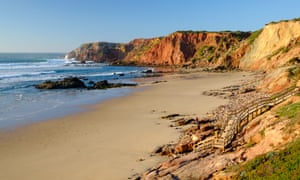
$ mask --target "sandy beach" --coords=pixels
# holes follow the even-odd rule
[[[237,83],[244,79],[251,77],[250,73],[243,72],[213,73],[195,72],[195,73],[171,75],[163,77],[164,82],[153,84],[149,82],[136,88],[136,91],[127,96],[109,100],[97,105],[86,108],[86,112],[67,116],[62,118],[44,121],[7,131],[0,131],[0,179],[11,180],[70,180],[126,179],[133,174],[140,173],[166,159],[149,155],[157,146],[177,140],[180,134],[180,129],[170,128],[170,121],[159,118],[163,116],[174,113],[200,117],[214,108],[228,101],[221,98],[201,95],[203,91],[218,88]]]

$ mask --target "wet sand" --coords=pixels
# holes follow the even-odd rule
[[[159,117],[175,113],[201,117],[207,112],[228,101],[223,99],[202,95],[203,91],[222,87],[237,83],[251,74],[244,72],[216,73],[210,73],[196,72],[198,73],[180,74],[163,77],[164,82],[154,84],[148,83],[138,87],[138,91],[134,92],[127,96],[109,100],[87,108],[86,112],[67,116],[62,118],[44,121],[7,131],[0,132],[0,179],[15,180],[70,180],[126,179],[133,174],[142,172],[167,158],[149,156],[157,146],[175,141],[179,138],[180,131],[170,127],[170,122]]]

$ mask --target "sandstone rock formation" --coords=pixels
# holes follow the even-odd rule
[[[248,32],[203,32],[183,31],[179,31],[164,37],[146,39],[135,39],[127,44],[109,43],[103,43],[105,42],[83,44],[82,46],[68,53],[68,58],[75,58],[82,61],[89,60],[93,60],[99,62],[109,62],[119,64],[155,65],[177,65],[192,64],[204,67],[211,66],[224,65],[231,68],[238,67],[238,62],[239,54],[244,54],[240,51],[236,52],[241,41],[247,38],[251,34]]]
[[[253,70],[266,72],[270,74],[260,87],[265,89],[269,92],[278,92],[288,87],[296,84],[299,79],[300,69],[299,65],[300,59],[300,19],[268,23],[263,29],[251,33],[247,32],[228,32],[182,31],[178,31],[164,37],[151,38],[147,39],[136,39],[126,44],[101,42],[84,44],[80,47],[67,54],[69,58],[74,58],[81,61],[90,60],[101,62],[123,65],[172,66],[216,68],[221,70],[238,68],[244,70]],[[269,83],[274,82],[280,79],[280,84]]]
[[[277,22],[268,24],[262,29],[252,33],[246,32],[216,32],[178,31],[164,37],[151,38],[147,39],[136,39],[126,44],[101,42],[91,43],[84,44],[78,48],[68,53],[68,58],[74,58],[81,61],[92,60],[99,62],[105,62],[119,64],[150,65],[190,65],[204,67],[215,67],[220,65],[231,68],[238,68],[248,70],[260,70],[264,71],[295,63],[299,63],[300,55],[300,22],[298,18],[294,20]]]
[[[216,65],[220,61],[226,59],[225,53],[229,50],[234,49],[236,45],[238,45],[241,39],[248,37],[250,33],[242,32],[186,32],[177,32],[173,33],[168,36],[162,38],[158,38],[150,39],[147,44],[141,49],[137,50],[139,53],[130,53],[126,56],[125,61],[136,61],[141,64],[158,65],[180,65],[188,63],[192,63],[204,66],[215,63]]]
[[[264,71],[274,69],[288,64],[292,64],[299,61],[300,55],[300,21],[296,20],[289,21],[285,21],[276,23],[271,23],[266,25],[261,32],[258,37],[254,40],[249,49],[244,56],[240,59],[240,68],[248,70],[262,70]]]

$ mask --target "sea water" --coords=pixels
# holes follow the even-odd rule
[[[144,67],[112,66],[105,64],[95,63],[81,64],[70,60],[64,59],[64,54],[60,53],[0,53],[0,128],[4,128],[13,127],[41,120],[60,117],[65,115],[83,110],[81,105],[93,104],[110,98],[124,95],[132,91],[132,88],[119,88],[103,90],[64,89],[54,90],[44,90],[36,89],[34,86],[46,80],[57,80],[72,76],[80,77],[84,82],[106,80],[114,82],[132,82],[132,78],[141,77]]]

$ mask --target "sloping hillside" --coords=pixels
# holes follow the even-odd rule
[[[299,63],[300,59],[300,21],[294,20],[289,21],[284,21],[276,23],[271,23],[266,25],[258,36],[251,45],[249,49],[244,56],[240,59],[240,68],[247,70],[261,70],[266,71],[270,70],[287,65],[291,65],[297,63]]]

